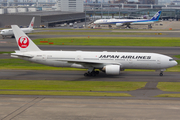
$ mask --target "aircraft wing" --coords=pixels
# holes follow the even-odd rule
[[[129,25],[133,22],[123,22],[122,25]]]
[[[66,61],[70,63],[83,64],[107,64],[116,65],[120,65],[120,63],[116,62],[112,62],[110,63],[109,61],[105,61],[101,62],[103,61],[91,60],[74,60],[64,59],[60,59],[55,61]]]

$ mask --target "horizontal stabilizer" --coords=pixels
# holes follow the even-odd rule
[[[11,57],[21,57],[32,58],[34,56],[30,55],[25,55],[21,53],[11,53]]]

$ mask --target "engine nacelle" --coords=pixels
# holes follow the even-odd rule
[[[123,25],[122,23],[116,23],[116,26],[119,27]]]
[[[103,70],[104,70],[107,75],[119,75],[120,73],[120,65],[108,65],[104,66]]]

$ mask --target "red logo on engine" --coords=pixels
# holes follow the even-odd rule
[[[18,41],[18,45],[22,48],[27,48],[29,45],[29,39],[27,37],[23,36],[21,37],[20,37]]]

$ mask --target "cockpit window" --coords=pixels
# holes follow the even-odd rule
[[[169,59],[169,61],[174,61],[174,59]]]

